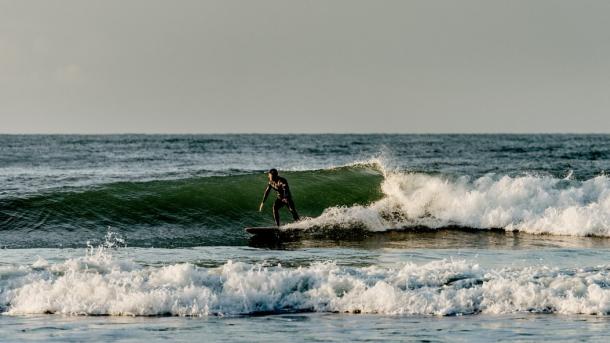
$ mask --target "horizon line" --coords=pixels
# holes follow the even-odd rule
[[[80,133],[78,132],[64,133],[53,132],[49,133],[42,132],[22,133],[0,132],[0,135],[46,135],[50,136],[55,135],[59,136],[62,135],[68,136],[105,135],[185,135],[183,136],[192,135],[608,135],[610,132],[298,132],[284,133],[262,132],[179,132],[111,132],[89,133]]]

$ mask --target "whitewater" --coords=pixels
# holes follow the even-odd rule
[[[419,173],[386,172],[383,165],[378,165],[385,175],[381,187],[383,198],[366,206],[333,207],[325,209],[320,216],[289,225],[287,227],[306,229],[313,227],[350,228],[357,226],[376,231],[414,227],[437,228],[456,226],[467,228],[486,229],[500,228],[511,231],[519,231],[536,234],[545,234],[610,237],[610,179],[604,174],[588,180],[577,181],[546,176],[527,175],[518,177],[487,175],[473,180],[467,176],[452,179]]]
[[[162,266],[143,266],[131,260],[116,260],[104,246],[87,251],[84,257],[71,258],[61,263],[51,263],[40,257],[29,266],[5,266],[0,269],[0,275],[11,277],[2,281],[0,305],[8,315],[42,314],[143,316],[227,316],[300,312],[365,313],[397,315],[429,315],[440,316],[481,314],[508,314],[519,312],[601,315],[610,314],[610,265],[571,269],[543,266],[488,268],[463,260],[440,260],[419,264],[410,262],[397,264],[391,267],[371,265],[367,267],[339,266],[333,261],[316,262],[294,268],[262,263],[253,264],[229,261],[215,268],[199,267],[191,263],[170,264]]]
[[[565,340],[606,341],[610,318],[610,135],[24,135],[0,135],[0,341],[82,341],[103,337],[108,340],[191,340],[278,341],[346,340],[355,341],[416,341]],[[302,221],[292,223],[287,212],[281,214],[286,232],[300,232],[289,239],[268,240],[249,236],[243,227],[272,225],[271,212],[257,212],[266,183],[265,171],[273,166],[288,180]]]

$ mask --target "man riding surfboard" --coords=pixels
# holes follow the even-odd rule
[[[267,172],[269,180],[268,185],[264,192],[264,196],[259,208],[259,212],[261,212],[269,194],[272,188],[277,192],[277,198],[273,205],[273,215],[275,222],[278,227],[280,226],[280,222],[279,209],[284,206],[287,206],[295,221],[299,221],[299,216],[296,210],[288,184],[286,179],[278,175],[278,171],[275,169],[271,169]]]

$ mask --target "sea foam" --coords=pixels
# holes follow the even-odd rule
[[[414,227],[436,228],[454,226],[485,229],[494,228],[540,234],[610,237],[610,180],[605,174],[583,181],[560,179],[548,176],[527,175],[523,176],[509,176],[487,175],[473,180],[468,177],[453,178],[417,173],[381,170],[385,174],[381,187],[383,198],[370,204],[327,208],[320,216],[286,226],[290,228],[342,228],[363,227],[369,230],[380,231],[391,229]]]
[[[405,263],[390,267],[353,267],[339,266],[332,262],[316,263],[296,268],[228,261],[217,268],[199,267],[189,263],[181,263],[162,266],[143,266],[132,261],[116,260],[107,253],[95,253],[84,257],[69,259],[58,264],[40,260],[28,266],[3,266],[0,270],[0,310],[10,315],[53,313],[72,315],[117,315],[140,316],[173,315],[179,316],[242,315],[293,312],[324,312],[443,316],[447,315],[496,314],[521,312],[608,315],[610,311],[610,267],[604,266],[575,269],[560,269],[541,266],[518,268],[487,269],[468,261],[441,260],[421,264]]]

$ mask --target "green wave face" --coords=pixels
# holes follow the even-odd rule
[[[57,246],[83,246],[86,241],[92,238],[101,239],[107,227],[125,234],[128,244],[134,246],[164,246],[225,245],[243,244],[246,237],[241,229],[245,226],[273,225],[271,209],[276,194],[270,194],[263,212],[257,212],[267,181],[266,173],[244,175],[130,183],[125,182],[104,185],[96,188],[78,192],[59,192],[33,197],[0,201],[0,236],[3,246],[48,246],[51,241]],[[369,166],[354,166],[326,170],[287,172],[281,173],[289,182],[296,206],[301,216],[319,216],[326,207],[359,204],[367,204],[381,198],[380,184],[383,179],[381,173]],[[289,222],[290,215],[286,210],[281,210],[283,222]]]

